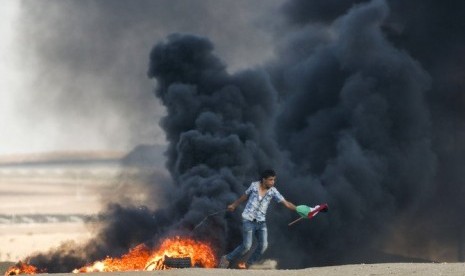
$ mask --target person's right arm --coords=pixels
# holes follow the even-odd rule
[[[227,207],[228,211],[233,212],[240,204],[248,199],[248,195],[244,194],[235,201]]]

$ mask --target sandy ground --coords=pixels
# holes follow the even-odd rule
[[[206,275],[232,276],[236,275],[239,276],[243,275],[262,276],[286,275],[291,276],[342,276],[356,276],[393,275],[404,276],[417,275],[426,276],[449,275],[454,276],[465,275],[465,263],[389,263],[385,264],[369,264],[349,265],[311,268],[296,270],[244,270],[222,269],[202,269],[198,268],[186,269],[177,269],[162,271],[138,272],[105,273],[106,276],[139,276],[158,275],[201,276]],[[12,263],[0,263],[0,275],[2,275],[6,269]],[[75,274],[69,273],[53,274],[59,276],[70,276]],[[89,276],[101,276],[103,273],[88,273]]]
[[[75,213],[84,214],[92,214],[98,212],[101,208],[99,188],[104,188],[109,185],[102,184],[97,181],[85,181],[81,180],[73,181],[68,179],[52,178],[29,178],[25,179],[17,178],[4,179],[0,178],[0,202],[3,202],[0,206],[0,214],[10,214],[14,215],[23,214],[71,214]]]
[[[64,241],[73,240],[78,242],[88,240],[92,235],[90,230],[84,225],[83,217],[95,215],[102,208],[100,190],[109,188],[109,181],[83,179],[66,177],[54,177],[31,175],[8,177],[0,174],[0,261],[17,261],[26,257],[37,251],[43,252],[59,245]]]
[[[0,261],[16,261],[24,259],[35,252],[45,252],[52,248],[57,247],[63,242],[69,240],[78,241],[84,241],[90,239],[92,236],[91,232],[85,227],[83,223],[48,223],[44,224],[29,224],[7,225],[0,225]]]

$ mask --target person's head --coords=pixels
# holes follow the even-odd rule
[[[274,186],[276,178],[276,174],[274,170],[270,169],[265,169],[260,175],[260,181],[263,186],[267,189],[268,189]]]

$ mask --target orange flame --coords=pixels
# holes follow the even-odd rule
[[[165,257],[177,257],[175,258],[189,257],[191,261],[191,266],[210,268],[215,267],[217,262],[213,249],[206,243],[187,238],[174,237],[164,240],[158,249],[153,252],[144,245],[138,245],[120,258],[114,258],[108,257],[104,260],[95,262],[91,265],[80,268],[73,271],[74,273],[87,272],[109,272],[118,271],[159,270],[170,269],[164,264]]]
[[[86,266],[79,269],[72,270],[74,273],[99,272],[104,272],[127,271],[132,271],[143,270],[145,266],[147,260],[150,256],[150,251],[145,245],[141,244],[132,249],[126,254],[119,258],[114,258],[108,257],[101,261],[94,262],[92,265]]]
[[[191,266],[209,268],[216,267],[217,261],[212,247],[207,243],[198,241],[188,238],[175,237],[164,240],[157,250],[153,251],[143,244],[141,244],[133,248],[126,254],[118,258],[114,258],[108,257],[103,260],[94,262],[93,264],[77,269],[73,270],[74,273],[103,272],[132,271],[149,270],[147,271],[168,269],[171,268],[165,265],[165,257],[176,258],[189,257]],[[24,274],[33,274],[46,272],[23,262],[18,262],[16,265],[11,267],[6,271],[5,276]]]
[[[152,255],[148,261],[146,266],[146,270],[157,270],[168,269],[164,264],[164,260],[165,256],[170,257],[190,257],[191,261],[191,266],[195,266],[207,268],[211,268],[216,267],[217,260],[212,249],[208,244],[188,238],[182,239],[176,236],[175,238],[167,239],[161,244],[159,249],[155,252]]]
[[[5,271],[5,276],[17,275],[22,274],[35,274],[40,272],[44,272],[33,266],[20,261],[16,264],[7,269],[6,273]]]

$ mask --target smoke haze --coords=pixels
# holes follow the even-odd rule
[[[229,62],[233,71],[257,63],[272,55],[271,37],[267,29],[267,19],[264,15],[270,13],[279,0],[256,3],[245,1],[231,1],[220,3],[216,1],[190,1],[188,5],[183,1],[139,1],[132,3],[125,1],[58,1],[54,0],[10,2],[6,0],[8,5],[15,7],[14,18],[8,21],[5,30],[11,29],[10,44],[6,49],[5,55],[11,62],[5,69],[5,75],[12,79],[2,86],[2,104],[9,108],[2,109],[2,125],[6,128],[0,133],[3,138],[0,153],[31,152],[57,150],[129,150],[139,144],[166,144],[165,136],[156,123],[165,111],[152,94],[150,80],[146,77],[147,55],[154,43],[172,32],[190,32],[212,37],[217,42],[216,50]],[[247,45],[239,43],[233,41],[247,41]]]

